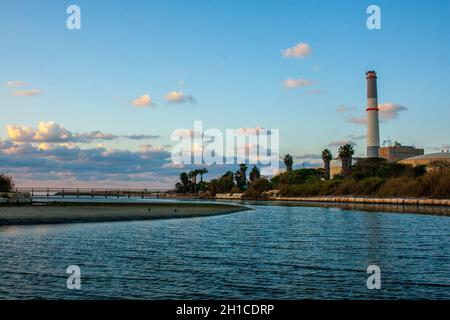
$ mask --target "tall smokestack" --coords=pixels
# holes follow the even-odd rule
[[[367,87],[367,109],[366,107],[367,115],[367,157],[378,157],[380,144],[379,133],[378,103],[377,96],[377,76],[375,71],[366,71]]]

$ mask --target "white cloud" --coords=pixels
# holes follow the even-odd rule
[[[265,134],[270,135],[271,133],[270,129],[267,129],[259,127],[254,127],[256,128],[239,128],[235,130],[235,133],[238,135],[243,135],[247,136],[254,135],[260,135]]]
[[[436,151],[443,151],[450,150],[450,144],[444,144],[440,147],[427,147],[427,149],[435,150]]]
[[[123,137],[128,139],[135,140],[155,139],[160,138],[160,135],[156,135],[140,134],[139,134],[133,134],[129,135],[124,135]]]
[[[342,104],[343,105],[339,105],[336,109],[337,112],[339,113],[343,113],[352,111],[356,111],[356,107],[352,106],[353,107],[350,107],[346,105]]]
[[[400,112],[408,110],[406,107],[393,103],[383,103],[378,105],[379,111],[379,117],[380,121],[382,121],[386,122],[390,120],[396,119],[399,115]],[[361,117],[350,117],[347,121],[347,122],[359,125],[366,125],[367,123],[367,119],[366,115]]]
[[[331,141],[329,144],[330,147],[337,147],[347,144],[353,145],[353,146],[357,145],[357,143],[351,140],[341,140],[339,141]]]
[[[41,94],[42,92],[41,90],[37,89],[32,89],[28,90],[21,90],[15,91],[10,94],[13,96],[36,96]]]
[[[152,100],[149,94],[145,94],[134,100],[132,102],[135,107],[149,107],[155,105],[152,101]]]
[[[6,127],[8,136],[12,141],[23,142],[27,141],[31,141],[35,135],[35,131],[33,128],[26,126],[7,125]]]
[[[311,48],[309,44],[305,43],[298,43],[298,44],[290,48],[288,48],[282,51],[282,55],[287,58],[300,58],[308,56],[311,52]]]
[[[167,169],[163,166],[170,162],[170,152],[157,147],[151,148],[145,152],[113,149],[106,149],[102,147],[89,148],[85,149],[65,143],[56,145],[48,144],[44,142],[36,146],[26,143],[17,144],[12,142],[0,141],[0,172],[7,172],[12,175],[17,185],[43,185],[50,186],[54,185],[65,186],[72,184],[77,187],[88,186],[98,186],[102,187],[114,185],[123,187],[128,186],[136,188],[138,186],[142,188],[148,186],[148,182],[152,181],[153,186],[160,185],[172,187],[179,175],[180,171],[176,169]]]
[[[5,86],[10,87],[17,87],[26,86],[29,84],[24,81],[16,80],[10,80],[5,83]]]
[[[44,122],[40,122],[33,138],[33,140],[37,141],[48,142],[61,142],[68,141],[72,137],[72,133],[62,127],[54,122],[50,121],[51,122]]]
[[[363,116],[364,117],[350,117],[347,121],[347,122],[352,123],[358,125],[366,125],[367,123],[367,117]]]
[[[8,136],[11,141],[18,142],[29,142],[52,143],[72,142],[83,143],[91,143],[95,141],[99,141],[112,140],[120,138],[130,139],[134,140],[153,139],[159,138],[159,135],[153,135],[139,134],[125,135],[121,136],[109,133],[105,133],[98,130],[82,133],[73,133],[51,120],[50,122],[40,122],[37,129],[28,126],[12,125],[7,125],[6,127]]]
[[[289,89],[291,89],[299,87],[305,87],[311,85],[311,81],[310,80],[302,79],[291,79],[289,78],[284,81],[284,86]]]
[[[184,94],[182,91],[170,91],[165,97],[166,100],[170,103],[186,103],[184,102],[194,103],[197,101],[196,100],[193,96]]]
[[[380,119],[385,121],[397,118],[400,112],[408,110],[407,109],[407,108],[403,106],[397,104],[391,103],[382,103],[384,104],[379,104],[378,108],[379,106]]]
[[[299,154],[301,155],[296,155],[294,158],[298,160],[307,159],[321,159],[321,154]]]
[[[94,131],[85,133],[75,134],[72,140],[78,142],[91,142],[95,140],[112,140],[118,138],[116,135],[108,133],[104,133],[100,131],[96,130],[98,131]]]
[[[368,136],[364,135],[366,134],[356,135],[351,134],[347,136],[349,139],[354,140],[361,140],[366,138]]]

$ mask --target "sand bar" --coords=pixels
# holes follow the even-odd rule
[[[141,220],[159,219],[182,218],[220,215],[249,210],[249,208],[243,206],[226,204],[196,203],[103,203],[57,202],[44,202],[24,205],[4,205],[0,206],[0,225],[17,225],[40,224],[69,223],[98,222],[118,221]]]

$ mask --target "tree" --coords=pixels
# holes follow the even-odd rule
[[[353,145],[349,144],[344,144],[346,145],[340,146],[338,153],[339,159],[341,160],[342,164],[342,172],[345,177],[349,174],[350,174],[352,163],[352,157],[354,153]]]
[[[246,190],[242,198],[245,199],[264,200],[268,200],[268,195],[263,193],[271,189],[271,185],[270,181],[266,178],[265,177],[261,177],[250,184],[249,188]]]
[[[178,182],[175,185],[175,189],[177,193],[184,193],[184,189],[182,183]]]
[[[246,174],[247,166],[244,164],[240,164],[239,167],[239,169],[235,172],[234,177],[235,175],[236,184],[241,190],[245,187],[247,182],[246,179]]]
[[[11,176],[0,174],[0,192],[12,192],[13,189],[15,185],[13,180]]]
[[[330,178],[330,163],[333,157],[331,151],[328,149],[324,149],[322,152],[322,159],[324,162],[325,176],[325,180],[329,180]]]
[[[260,171],[256,166],[255,164],[249,174],[249,179],[251,183],[253,183],[259,179],[260,179],[261,176]]]
[[[189,191],[190,189],[190,178],[188,174],[189,173],[183,172],[180,175],[181,187],[182,193],[185,193]]]
[[[200,175],[200,181],[202,184],[203,180],[203,175],[209,172],[208,171],[206,168],[202,168],[198,170],[198,172]]]
[[[287,172],[291,172],[292,170],[293,163],[293,159],[292,155],[288,154],[286,154],[285,156],[284,154],[283,161],[286,167]]]
[[[189,172],[189,176],[191,181],[191,183],[193,186],[193,192],[196,193],[197,181],[196,183],[197,179],[197,175],[199,174],[199,170],[197,169],[195,170],[193,170]]]
[[[234,177],[234,173],[233,172],[229,170],[230,171],[228,171],[223,175],[221,176],[224,177],[229,177],[233,178]]]
[[[212,179],[207,185],[207,190],[213,194],[230,192],[234,185],[234,176],[233,172],[229,171],[217,179]]]
[[[219,191],[223,193],[230,192],[234,185],[235,185],[234,182],[233,174],[232,172],[228,172],[218,179]]]

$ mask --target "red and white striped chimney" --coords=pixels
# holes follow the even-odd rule
[[[379,109],[378,110],[377,87],[377,76],[375,71],[366,71],[367,87],[367,106],[366,110],[367,114],[367,157],[379,157],[380,138],[379,137],[379,119],[378,115]]]

